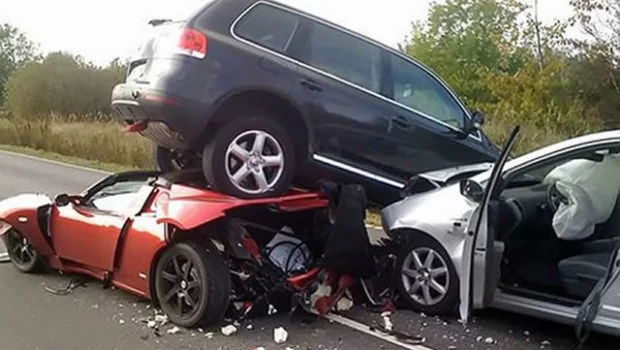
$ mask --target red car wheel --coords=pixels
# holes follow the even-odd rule
[[[5,244],[12,263],[19,271],[26,273],[37,272],[41,265],[40,257],[34,248],[30,243],[28,239],[15,229],[11,229],[5,238]]]
[[[181,242],[170,246],[163,254],[156,265],[155,288],[157,301],[159,305],[173,323],[183,327],[190,328],[199,325],[208,326],[220,321],[227,309],[230,291],[230,277],[228,269],[215,249],[193,242]]]

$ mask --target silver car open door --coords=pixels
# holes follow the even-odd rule
[[[472,308],[481,308],[491,303],[496,285],[496,280],[493,276],[495,269],[495,259],[494,254],[495,248],[494,235],[489,234],[489,205],[498,188],[503,168],[515,143],[519,130],[518,125],[513,130],[502,151],[499,158],[491,170],[491,174],[484,187],[470,180],[464,180],[461,184],[461,193],[479,204],[474,210],[468,224],[462,259],[460,279],[460,317],[463,324],[467,324]]]
[[[619,241],[614,248],[609,261],[606,275],[600,280],[580,307],[575,328],[577,338],[579,342],[578,349],[584,344],[588,337],[591,329],[615,327],[620,329],[620,243]]]

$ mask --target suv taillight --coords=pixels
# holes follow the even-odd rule
[[[184,28],[179,39],[178,46],[179,53],[191,56],[197,58],[201,59],[205,57],[207,52],[207,48],[208,42],[207,38],[204,34],[197,30],[188,28]]]

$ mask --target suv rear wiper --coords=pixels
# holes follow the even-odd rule
[[[161,25],[165,23],[172,22],[172,19],[153,19],[149,21],[148,24],[154,27]]]

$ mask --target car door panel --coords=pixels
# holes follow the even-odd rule
[[[51,224],[51,230],[53,234],[53,242],[55,250],[60,258],[107,271],[112,271],[114,264],[114,255],[121,232],[128,218],[121,215],[109,215],[104,212],[100,212],[84,209],[72,203],[66,206],[55,208]]]
[[[154,178],[150,173],[125,175],[108,177],[86,191],[79,203],[72,202],[64,206],[55,205],[52,214],[50,222],[50,232],[52,232],[52,242],[57,255],[62,259],[81,264],[96,269],[106,271],[113,271],[117,261],[117,251],[123,235],[130,228],[131,218],[140,212],[153,191],[153,187],[146,183]]]
[[[586,338],[588,334],[587,330],[592,329],[604,332],[610,334],[620,334],[620,244],[617,244],[610,258],[608,271],[603,281],[600,281],[580,308],[579,316],[577,317],[576,330],[578,338]],[[592,322],[592,324],[587,323]]]
[[[325,157],[332,161],[336,161],[345,165],[383,176],[390,176],[390,167],[385,167],[385,160],[390,158],[390,141],[385,133],[390,124],[391,113],[389,103],[378,97],[382,90],[382,79],[384,71],[384,59],[382,50],[360,39],[332,28],[326,25],[307,20],[300,27],[301,33],[290,54],[300,62],[297,81],[293,88],[295,98],[307,113],[314,138],[311,147],[317,161]]]
[[[397,146],[396,156],[402,159],[408,159],[401,166],[410,176],[418,173],[466,164],[470,164],[495,160],[480,137],[479,132],[466,136],[462,131],[466,126],[467,111],[451,92],[436,78],[420,66],[398,55],[390,53],[388,60],[389,91],[391,99],[395,102],[391,105],[392,115],[414,127],[408,128],[392,128],[389,133],[390,137]]]
[[[499,257],[495,255],[502,253],[503,247],[495,242],[494,231],[492,202],[501,183],[502,170],[515,143],[520,127],[516,127],[509,138],[492,170],[489,178],[483,190],[482,198],[474,210],[467,226],[463,252],[463,261],[461,266],[460,291],[460,305],[459,310],[462,321],[467,324],[472,308],[482,308],[491,304],[496,286],[497,278],[494,274],[499,266]],[[476,186],[476,184],[469,182],[462,182],[471,186]],[[467,192],[462,187],[462,193]]]

